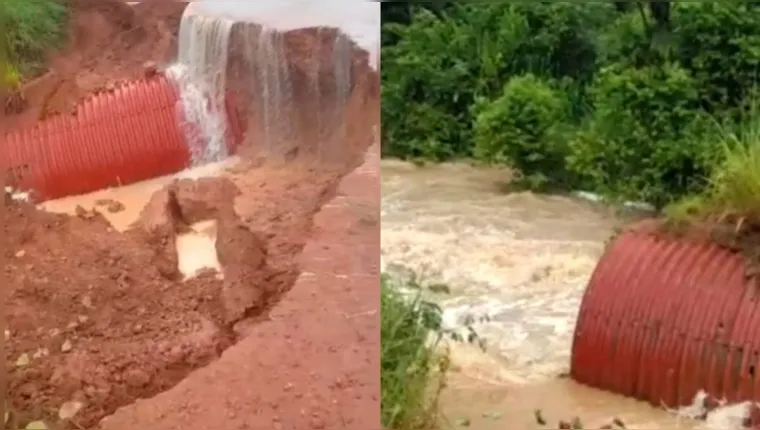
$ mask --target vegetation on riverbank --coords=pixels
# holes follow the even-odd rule
[[[392,430],[424,430],[441,428],[438,401],[439,395],[444,386],[444,380],[448,367],[448,358],[438,347],[443,337],[441,326],[441,312],[438,307],[421,299],[418,294],[409,299],[402,291],[403,285],[395,285],[388,277],[382,276],[381,283],[381,409],[383,427]]]
[[[66,6],[64,0],[35,0],[33,1],[8,1],[0,3],[0,26],[3,30],[4,41],[2,47],[6,55],[0,58],[4,58],[3,76],[5,81],[20,81],[22,76],[32,76],[40,71],[44,66],[46,54],[50,49],[58,47],[65,41],[66,31]],[[14,82],[4,82],[9,85]]]
[[[665,15],[646,2],[517,2],[475,3],[440,2],[404,6],[385,3],[383,35],[383,155],[435,161],[456,158],[475,158],[485,163],[505,163],[522,172],[523,185],[537,190],[558,187],[589,190],[615,200],[646,201],[660,208],[681,200],[667,212],[676,213],[689,205],[702,207],[701,212],[720,213],[755,210],[738,202],[760,202],[760,187],[748,186],[758,170],[738,174],[738,166],[751,164],[758,151],[757,135],[734,138],[742,130],[752,129],[760,118],[752,108],[760,69],[760,21],[755,18],[760,6],[743,1],[695,2],[676,1]],[[744,180],[743,187],[728,191],[725,184]]]
[[[754,107],[747,120],[742,120],[734,125],[721,128],[721,133],[713,135],[712,143],[721,151],[719,160],[708,179],[705,189],[698,194],[686,196],[666,207],[664,212],[669,220],[677,222],[704,221],[727,221],[736,225],[736,231],[748,228],[760,228],[760,154],[760,115],[756,115]]]
[[[757,109],[753,108],[749,111],[749,118],[721,128],[721,132],[715,135],[711,142],[721,149],[720,160],[709,176],[704,191],[683,197],[664,208],[663,231],[670,234],[708,240],[744,255],[747,261],[747,275],[760,273],[760,116],[755,113]]]

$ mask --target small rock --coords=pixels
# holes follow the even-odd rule
[[[93,306],[91,297],[88,295],[87,295],[83,297],[81,301],[82,305],[87,308],[92,308]]]
[[[48,430],[48,426],[42,421],[35,421],[28,423],[24,428],[24,430]]]
[[[49,350],[46,348],[38,348],[35,352],[32,357],[33,359],[37,359],[41,358],[46,357],[49,355]]]
[[[53,328],[48,331],[49,336],[52,337],[56,337],[60,334],[60,330],[56,328]]]
[[[15,363],[17,367],[24,367],[30,364],[31,360],[28,354],[24,353],[23,353],[16,361]]]
[[[11,334],[9,330],[7,328],[5,331],[5,339],[6,341],[9,340]]]
[[[482,414],[483,418],[489,419],[492,420],[498,420],[502,418],[503,417],[503,413],[499,412],[486,412]]]
[[[77,318],[79,323],[83,324],[87,322],[89,318],[87,316],[83,315],[79,315]]]
[[[15,255],[16,258],[21,258],[25,256],[25,251],[23,250],[19,250]]]
[[[65,402],[60,408],[57,414],[61,420],[68,420],[72,418],[83,408],[84,404],[81,402],[74,401]]]
[[[537,424],[543,426],[547,424],[546,420],[543,418],[543,414],[541,410],[539,409],[535,409],[534,412],[534,417]]]
[[[85,218],[86,217],[88,213],[86,209],[80,205],[77,205],[75,209],[75,213],[78,217],[83,218]]]
[[[461,418],[456,421],[456,425],[459,427],[470,427],[471,423],[471,421],[467,418]]]
[[[143,63],[143,69],[145,77],[150,77],[155,76],[158,72],[158,68],[156,63],[151,61],[146,61],[148,62]]]
[[[125,209],[125,205],[122,203],[116,200],[112,201],[108,204],[107,209],[109,213],[116,213],[121,212]]]
[[[70,340],[66,339],[61,346],[61,352],[62,352],[66,353],[71,351],[73,348],[73,346]]]
[[[149,374],[143,370],[137,369],[130,369],[124,374],[124,378],[126,382],[129,386],[137,388],[147,386],[150,382],[151,378]]]

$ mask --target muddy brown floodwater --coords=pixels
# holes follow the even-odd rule
[[[470,324],[485,342],[486,352],[470,345],[452,344],[453,371],[443,398],[443,409],[454,429],[466,424],[477,430],[535,429],[534,409],[540,409],[550,424],[580,416],[586,428],[598,428],[618,416],[629,428],[650,429],[690,429],[696,424],[638,402],[581,386],[559,376],[568,372],[572,334],[584,288],[608,237],[619,222],[610,210],[568,197],[535,195],[530,193],[503,193],[501,184],[509,178],[509,172],[497,169],[478,168],[463,164],[447,164],[420,168],[394,160],[384,160],[382,166],[382,264],[385,269],[400,276],[412,269],[429,282],[443,282],[449,285],[451,294],[430,293],[429,298],[441,304],[444,310],[444,324],[451,330],[463,330]]]

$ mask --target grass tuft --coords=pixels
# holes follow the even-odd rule
[[[719,148],[718,161],[708,180],[708,185],[702,193],[685,197],[663,209],[667,220],[681,223],[704,222],[734,222],[749,223],[760,226],[760,117],[754,110],[745,121],[726,127],[718,127],[718,132],[709,137],[714,140],[713,146]]]
[[[21,76],[33,76],[43,68],[48,51],[61,46],[65,40],[66,32],[67,6],[63,0],[29,0],[25,1],[6,1],[0,3],[0,16],[5,35],[5,50],[8,55],[8,65],[2,69],[9,70],[16,70]]]
[[[444,378],[449,366],[448,356],[438,348],[444,334],[441,328],[441,309],[436,305],[421,299],[418,288],[413,285],[403,285],[395,284],[387,277],[383,276],[381,283],[381,413],[383,427],[390,430],[424,430],[441,428],[441,417],[439,413],[438,400],[444,385]],[[410,297],[401,292],[409,288],[418,290]]]

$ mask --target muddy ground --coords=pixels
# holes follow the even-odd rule
[[[357,50],[351,77],[351,91],[337,117],[343,126],[339,133],[327,133],[304,120],[298,131],[294,156],[285,161],[262,158],[250,139],[240,151],[242,162],[224,178],[178,181],[154,194],[134,225],[123,233],[116,231],[101,214],[82,207],[75,216],[43,212],[30,204],[9,201],[4,226],[8,282],[6,367],[10,375],[8,398],[20,422],[43,418],[59,423],[62,405],[73,418],[63,421],[68,428],[96,428],[101,419],[124,406],[170,389],[194,371],[218,359],[223,351],[242,339],[240,328],[266,320],[270,310],[289,291],[299,274],[299,254],[310,239],[314,214],[333,196],[340,179],[362,162],[362,155],[375,139],[373,128],[379,121],[379,78],[361,62],[366,56]],[[34,124],[36,120],[67,111],[93,91],[102,90],[117,81],[143,75],[145,62],[166,63],[176,56],[176,36],[184,3],[146,2],[133,8],[115,0],[69,0],[73,10],[70,29],[71,43],[63,52],[51,53],[50,72],[25,85],[28,106],[22,113],[1,119],[0,132]],[[175,240],[189,225],[202,220],[218,221],[217,253],[224,275],[222,280],[212,272],[184,281],[178,270]],[[319,32],[307,31],[291,39],[293,46],[320,45]],[[313,140],[332,155],[328,161],[297,145]],[[241,103],[246,105],[250,90],[232,80],[231,87],[243,95]],[[257,410],[258,415],[277,414],[277,404]],[[272,376],[289,369],[267,368]],[[308,62],[293,62],[295,68],[308,67]],[[330,326],[318,333],[330,337]],[[313,338],[315,344],[327,342]]]
[[[116,232],[100,214],[82,210],[78,216],[46,213],[24,203],[10,203],[5,225],[7,276],[10,285],[7,318],[8,336],[6,364],[11,375],[10,393],[15,410],[52,419],[60,406],[72,401],[86,405],[76,417],[76,424],[89,429],[102,417],[139,398],[148,398],[173,386],[193,370],[211,362],[236,341],[235,323],[262,317],[280,295],[288,290],[299,273],[296,260],[308,237],[311,218],[332,191],[341,172],[320,171],[311,167],[292,168],[287,175],[280,169],[258,168],[251,176],[244,175],[235,183],[228,179],[182,180],[155,194],[141,214],[138,222],[124,234]],[[177,268],[176,237],[188,224],[210,219],[218,221],[217,251],[224,275],[223,281],[210,274],[183,282]],[[244,219],[238,216],[234,206],[236,198]]]

